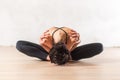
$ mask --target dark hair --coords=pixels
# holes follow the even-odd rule
[[[49,53],[50,59],[52,64],[53,63],[60,65],[64,64],[69,61],[70,57],[69,51],[68,50],[63,42],[59,42],[55,44],[54,44],[52,48]]]

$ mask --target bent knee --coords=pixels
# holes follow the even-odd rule
[[[101,43],[95,43],[95,47],[98,53],[101,53],[103,50],[103,44]]]
[[[16,44],[16,49],[20,51],[21,51],[21,47],[23,43],[23,41],[17,41]]]

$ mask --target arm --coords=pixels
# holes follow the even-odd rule
[[[77,42],[76,42],[71,49],[70,52],[74,50],[80,42],[81,41]]]
[[[68,34],[70,38],[69,37],[68,45],[67,46],[70,52],[75,49],[80,42],[80,37],[79,33],[75,32],[77,31],[71,30],[72,31]]]
[[[52,39],[49,33],[49,30],[48,30],[44,32],[43,35],[40,36],[40,44],[48,53],[49,51],[52,47]]]

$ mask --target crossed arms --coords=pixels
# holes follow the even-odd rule
[[[70,31],[72,32],[68,33],[69,39],[66,45],[67,49],[70,51],[74,50],[80,42],[80,37],[79,33],[75,32],[77,31],[72,30]],[[40,44],[48,53],[52,47],[52,38],[49,32],[49,30],[45,31],[40,37]]]

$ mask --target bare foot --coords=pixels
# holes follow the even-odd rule
[[[46,59],[49,61],[50,61],[50,59],[49,54]]]

